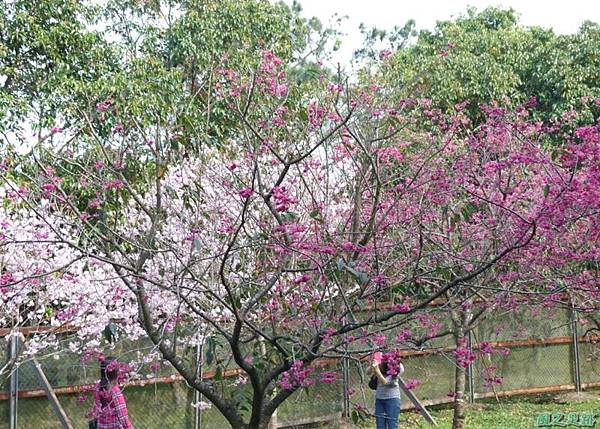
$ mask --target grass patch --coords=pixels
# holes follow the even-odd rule
[[[501,404],[492,400],[480,401],[468,407],[466,425],[466,429],[520,429],[535,428],[536,415],[543,412],[580,413],[594,413],[598,422],[595,427],[600,429],[600,390],[586,392],[579,396],[571,392],[558,395],[543,395],[524,397],[501,398]],[[191,396],[182,386],[153,386],[126,389],[132,419],[137,429],[188,428],[193,427],[193,412],[190,406]],[[298,417],[327,414],[341,411],[337,401],[332,402],[322,391],[323,396],[316,394],[308,398],[301,396],[294,398],[279,411],[281,422],[292,422]],[[19,400],[19,429],[60,429],[60,425],[46,398]],[[85,427],[87,423],[84,414],[89,404],[79,404],[75,396],[61,396],[61,402],[76,427]],[[413,412],[402,412],[399,427],[403,429],[432,429],[421,416]],[[229,426],[214,408],[203,413],[202,429],[225,429]],[[446,406],[430,407],[440,429],[450,429],[452,421],[452,410]],[[0,406],[0,429],[8,429],[8,401],[1,401]],[[374,419],[366,423],[366,429],[375,429]],[[318,427],[324,429],[332,429],[338,425],[325,424]]]
[[[540,396],[526,397],[503,398],[501,403],[491,401],[479,402],[470,406],[467,412],[466,429],[523,429],[536,427],[536,416],[540,413],[547,412],[554,413],[558,412],[566,414],[573,412],[581,413],[586,412],[595,414],[597,422],[594,427],[600,428],[600,396],[589,395],[583,400],[564,403],[557,402],[554,395],[538,395]],[[420,415],[412,412],[403,412],[401,416],[399,426],[401,428],[427,429],[431,428]],[[439,429],[449,429],[452,425],[452,410],[446,407],[442,408],[438,407],[432,409],[432,414],[438,423]],[[374,422],[367,427],[371,429],[375,428]],[[572,428],[576,426],[566,426]]]

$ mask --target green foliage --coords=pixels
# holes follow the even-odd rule
[[[128,61],[121,75],[117,76],[103,89],[106,94],[123,93],[124,85],[128,85],[122,99],[126,99],[128,105],[136,104],[136,109],[131,111],[134,115],[141,114],[147,123],[156,123],[158,115],[162,115],[161,122],[175,118],[175,124],[170,123],[178,144],[188,149],[194,149],[206,143],[220,145],[229,137],[236,134],[240,117],[216,95],[221,80],[220,69],[226,68],[251,74],[257,69],[264,50],[271,50],[285,62],[296,64],[291,72],[301,80],[315,79],[314,61],[324,54],[327,43],[336,34],[333,30],[323,27],[317,19],[300,18],[300,9],[296,4],[291,8],[282,3],[274,4],[266,0],[182,0],[161,2],[109,1],[105,14],[109,28],[117,34],[125,52],[129,52],[136,62]],[[157,82],[150,88],[146,88],[146,82]],[[143,114],[151,110],[152,116]]]
[[[52,166],[58,176],[64,178],[61,186],[67,193],[79,195],[78,208],[83,212],[102,189],[87,187],[71,179],[76,171],[96,172],[96,161],[101,160],[107,166],[100,173],[108,180],[119,179],[138,189],[164,173],[164,164],[173,156],[185,156],[207,144],[226,148],[228,139],[238,135],[240,127],[240,116],[218,96],[218,85],[222,83],[221,68],[232,68],[250,77],[255,72],[265,49],[271,50],[292,66],[289,73],[304,86],[285,100],[288,107],[304,103],[318,83],[323,70],[315,64],[335,32],[322,26],[318,19],[301,19],[299,5],[274,4],[266,0],[159,0],[151,1],[123,0],[100,3],[83,0],[15,0],[7,4],[0,14],[0,132],[4,131],[4,144],[0,145],[1,156],[16,159],[21,148],[31,148],[35,142],[39,161],[44,165],[47,153],[59,151],[67,137],[77,142],[76,152],[53,157]],[[118,210],[124,202],[121,191],[106,192],[105,210]],[[116,151],[111,141],[128,141],[127,153]],[[152,142],[160,156],[157,160],[148,151],[147,142]],[[260,107],[262,94],[255,94],[256,110]],[[102,111],[97,107],[109,102],[111,107]],[[55,135],[49,130],[56,126],[63,130]],[[120,163],[128,165],[124,171],[114,167]],[[21,169],[34,171],[31,166],[21,165]]]
[[[388,31],[377,28],[369,28],[363,23],[360,24],[359,28],[364,40],[363,46],[355,51],[353,55],[354,59],[376,59],[379,55],[379,48],[394,50],[398,50],[406,46],[412,38],[418,34],[415,28],[415,21],[411,19],[406,22],[403,26],[394,26],[392,30]]]
[[[4,3],[0,15],[0,75],[3,79],[0,88],[0,130],[14,130],[23,118],[35,111],[40,122],[33,126],[50,126],[68,104],[73,103],[79,94],[77,88],[81,82],[98,80],[115,65],[115,59],[100,33],[91,29],[97,18],[96,9],[77,0],[16,0]]]
[[[141,2],[136,0],[111,0],[103,4],[82,0],[16,0],[8,2],[0,14],[0,77],[0,131],[39,130],[38,141],[54,124],[66,129],[75,122],[87,121],[98,138],[107,138],[118,124],[131,139],[141,141],[157,138],[149,128],[166,130],[163,136],[176,148],[193,149],[203,144],[221,144],[229,135],[235,135],[238,117],[215,96],[220,77],[218,71],[223,66],[240,71],[256,70],[263,50],[269,49],[286,61],[296,64],[292,72],[301,80],[317,79],[314,63],[324,52],[335,32],[322,26],[318,19],[301,19],[299,5],[289,7],[282,3],[274,4],[266,0],[158,0]],[[121,113],[99,122],[95,106],[108,99],[113,100]],[[20,133],[21,143],[27,139]]]
[[[471,7],[466,14],[454,20],[439,22],[433,31],[421,31],[415,44],[401,48],[380,70],[382,79],[391,84],[408,86],[399,90],[403,94],[410,94],[432,99],[434,106],[449,111],[458,103],[469,101],[468,111],[474,119],[478,104],[497,101],[501,104],[525,102],[531,96],[536,96],[539,104],[537,111],[540,118],[549,119],[574,107],[581,107],[580,98],[584,96],[600,96],[600,82],[598,78],[600,67],[600,29],[597,24],[585,23],[578,33],[570,35],[556,35],[552,30],[535,27],[524,27],[518,24],[517,14],[511,9],[488,8],[480,12]]]
[[[255,1],[251,0],[237,1],[228,0],[217,2],[215,1],[189,1],[185,6],[185,12],[165,33],[164,54],[172,66],[183,66],[189,79],[193,80],[202,70],[203,66],[220,61],[219,56],[232,56],[233,67],[238,67],[240,63],[257,61],[261,49],[274,48],[278,56],[290,58],[295,49],[302,48],[304,29],[301,22],[297,21],[289,9],[283,5],[274,5],[266,1]]]

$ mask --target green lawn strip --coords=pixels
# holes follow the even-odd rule
[[[499,404],[491,401],[477,403],[469,406],[467,413],[466,428],[471,429],[516,429],[535,428],[537,415],[544,412],[555,413],[562,413],[566,415],[571,412],[582,413],[594,413],[596,417],[596,428],[600,428],[600,399],[593,399],[582,402],[558,403],[554,402],[552,396],[544,395],[545,396],[508,398],[503,398]],[[401,415],[400,428],[432,428],[417,413],[406,412]],[[432,409],[432,413],[437,421],[440,429],[447,429],[452,427],[452,410],[447,408]],[[572,425],[567,427],[576,428]]]

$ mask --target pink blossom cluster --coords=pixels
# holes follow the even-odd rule
[[[422,381],[417,379],[410,379],[405,382],[406,389],[411,390],[417,387],[422,384]]]
[[[270,94],[276,97],[282,97],[286,95],[288,91],[288,85],[286,81],[286,73],[282,68],[282,61],[272,50],[263,50],[262,60],[259,71],[258,82],[261,86],[262,92]]]
[[[484,387],[490,388],[496,385],[502,384],[503,380],[503,377],[497,375],[496,373],[498,369],[495,365],[490,365],[485,367],[483,372],[484,374]]]
[[[298,200],[289,195],[289,188],[282,186],[277,186],[272,189],[272,197],[275,203],[275,209],[279,212],[287,212],[293,205],[298,203]]]
[[[383,354],[382,361],[387,363],[388,368],[387,375],[395,376],[399,374],[402,363],[402,355],[400,350],[395,349],[391,351]]]
[[[98,112],[102,113],[106,112],[114,106],[115,102],[113,98],[109,97],[103,101],[96,104],[96,108]]]
[[[310,378],[314,371],[311,367],[305,366],[304,362],[300,360],[295,360],[292,364],[290,369],[284,372],[277,383],[282,389],[289,390],[299,387],[308,387],[316,382]]]
[[[467,341],[466,337],[462,337],[457,341],[458,345],[454,350],[453,353],[456,363],[460,366],[465,368],[472,364],[476,359],[477,355],[474,351],[467,347]]]
[[[8,292],[8,286],[13,284],[11,283],[13,283],[15,279],[12,273],[10,272],[3,272],[0,276],[0,293],[4,294]]]
[[[330,384],[335,383],[338,379],[338,373],[333,371],[329,371],[331,372],[321,372],[319,375],[319,381],[325,384]]]
[[[319,128],[322,124],[328,113],[328,110],[316,101],[312,101],[308,104],[306,112],[308,117],[309,124],[313,128]]]

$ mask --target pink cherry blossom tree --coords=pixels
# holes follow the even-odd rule
[[[451,322],[449,329],[426,333],[418,342],[450,334],[454,336],[456,367],[454,399],[454,428],[464,428],[465,407],[466,367],[478,356],[502,351],[482,347],[478,354],[467,348],[467,334],[490,315],[500,312],[519,312],[526,308],[544,308],[562,306],[587,314],[597,311],[597,293],[592,285],[598,283],[598,271],[590,267],[598,262],[598,141],[597,126],[574,128],[570,119],[549,125],[528,121],[528,108],[535,107],[531,100],[511,113],[493,106],[482,106],[488,118],[479,129],[472,131],[467,142],[470,151],[456,163],[455,173],[463,177],[455,179],[463,194],[447,207],[455,207],[438,230],[438,235],[444,239],[438,245],[450,248],[461,241],[464,234],[471,239],[493,242],[495,234],[514,235],[523,224],[534,223],[536,231],[535,240],[506,256],[502,264],[498,264],[469,283],[446,294]],[[471,269],[467,257],[473,254],[472,249],[457,253],[465,261],[456,260],[454,270]],[[495,384],[501,379],[486,371],[486,383]],[[497,215],[496,210],[513,212],[506,218]],[[563,141],[561,147],[551,146],[558,138]]]
[[[386,345],[384,333],[414,323],[417,314],[435,300],[445,300],[459,346],[480,311],[472,305],[475,296],[487,297],[481,311],[495,308],[487,284],[491,278],[498,289],[530,291],[532,283],[512,283],[511,277],[548,279],[531,291],[540,296],[555,286],[547,274],[558,267],[545,259],[557,243],[570,242],[571,252],[562,256],[585,278],[582,262],[597,255],[592,242],[597,239],[598,138],[596,125],[560,136],[569,143],[554,150],[546,148],[549,137],[560,132],[530,121],[524,111],[507,112],[492,106],[483,108],[488,120],[474,131],[461,111],[447,117],[430,110],[427,100],[406,100],[390,104],[385,87],[352,85],[326,73],[308,83],[291,81],[279,57],[265,50],[260,67],[251,73],[221,67],[215,92],[240,119],[226,142],[191,146],[181,139],[181,125],[174,111],[172,124],[146,124],[112,98],[97,101],[94,112],[81,113],[81,121],[63,132],[64,142],[52,148],[40,141],[27,155],[8,154],[2,162],[2,193],[5,203],[0,224],[3,311],[0,320],[5,327],[27,324],[72,324],[80,327],[81,347],[94,349],[96,339],[110,321],[129,337],[146,336],[182,377],[218,409],[234,428],[265,428],[277,407],[298,389],[336,379],[330,372],[317,376],[312,365],[322,358],[361,355]],[[191,348],[200,341],[227,352],[210,362],[219,371],[235,367],[247,377],[252,393],[247,414],[237,398],[198,377]],[[464,372],[457,375],[457,403],[462,403]],[[590,302],[580,282],[572,282],[583,301]],[[391,301],[394,305],[383,310],[378,304]],[[575,243],[584,244],[585,257]],[[471,358],[457,354],[457,361]]]

